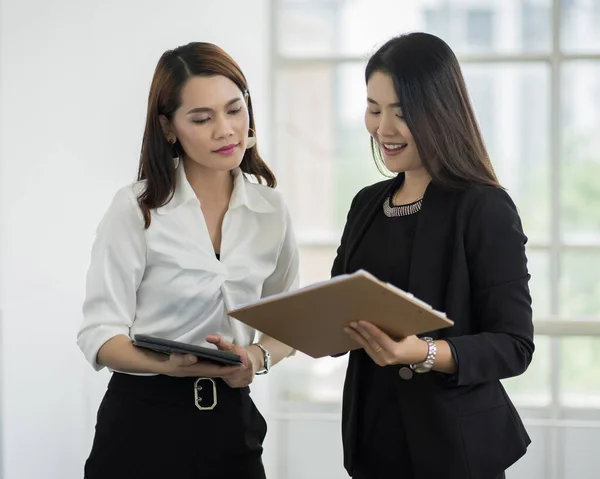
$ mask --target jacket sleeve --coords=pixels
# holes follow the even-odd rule
[[[525,246],[527,239],[523,232],[520,218],[515,205],[507,193],[499,188],[486,188],[478,197],[469,221],[465,237],[465,247],[471,283],[472,319],[479,329],[477,334],[448,338],[455,350],[460,365],[453,383],[459,386],[470,385],[517,376],[525,372],[531,361],[534,350],[532,312],[532,303],[528,284],[530,276],[528,272]]]

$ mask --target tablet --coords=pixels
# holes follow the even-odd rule
[[[211,348],[203,347],[176,341],[169,340],[142,334],[136,334],[134,337],[133,345],[166,354],[176,353],[185,354],[191,354],[204,361],[208,361],[222,365],[241,365],[243,364],[240,356],[234,353]]]

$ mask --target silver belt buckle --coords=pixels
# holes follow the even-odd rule
[[[213,410],[216,406],[218,402],[217,397],[217,393],[216,384],[213,378],[204,378],[200,377],[202,378],[197,378],[194,384],[194,393],[195,403],[196,407],[200,410]],[[212,389],[212,404],[203,406],[202,403],[204,399],[205,403],[208,400],[207,397],[211,392]]]

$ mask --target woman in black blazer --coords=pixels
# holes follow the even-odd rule
[[[525,246],[527,240],[515,205],[498,182],[486,152],[457,59],[449,46],[436,36],[416,32],[391,39],[372,56],[366,68],[368,103],[365,120],[376,159],[397,176],[363,189],[354,197],[332,271],[332,277],[362,269],[415,295],[454,321],[453,327],[395,341],[366,320],[353,325],[346,332],[363,346],[350,354],[343,396],[343,435],[345,468],[354,479],[487,479],[502,478],[506,469],[524,455],[531,440],[499,380],[522,374],[530,364],[534,350],[531,300]]]

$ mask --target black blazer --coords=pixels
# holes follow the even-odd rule
[[[463,190],[449,190],[431,183],[425,193],[415,235],[409,279],[409,291],[453,320],[454,327],[428,333],[434,339],[445,339],[453,344],[458,363],[457,373],[451,376],[436,372],[415,375],[409,380],[398,379],[402,389],[400,409],[411,451],[416,479],[483,479],[495,477],[524,455],[531,441],[514,407],[499,380],[522,374],[530,364],[534,350],[531,299],[528,285],[529,277],[525,252],[526,239],[515,205],[503,189],[483,186],[473,186]],[[349,260],[385,197],[399,186],[404,178],[402,174],[394,179],[377,183],[362,190],[354,197],[332,271],[332,276],[348,273]],[[360,408],[358,390],[360,371],[359,353],[355,351],[350,354],[343,395],[342,430],[345,468],[352,476],[356,447],[357,412]],[[367,245],[376,255],[379,245]]]

